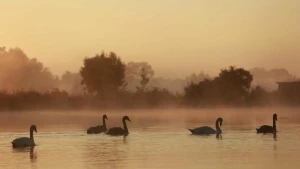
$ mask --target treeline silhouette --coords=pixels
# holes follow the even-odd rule
[[[167,79],[155,77],[155,73],[151,66],[146,62],[130,62],[125,64],[117,54],[112,52],[108,53],[103,52],[92,57],[87,57],[83,60],[83,64],[78,72],[73,72],[67,71],[60,77],[54,75],[36,59],[30,59],[21,49],[17,48],[7,50],[5,47],[0,47],[0,90],[0,111],[7,111],[31,110],[54,109],[99,109],[112,108],[116,109],[176,107],[205,107],[254,106],[291,105],[289,102],[281,98],[277,89],[274,89],[277,81],[291,80],[296,81],[296,77],[290,74],[284,69],[276,69],[268,71],[262,68],[255,68],[248,71],[242,68],[231,66],[220,70],[218,76],[212,77],[203,72],[197,73],[193,73],[184,79]],[[300,98],[293,101],[293,105],[300,104]],[[262,79],[267,79],[267,82],[262,83]]]
[[[26,91],[18,91],[10,93],[3,91],[0,92],[0,110],[3,111],[38,110],[65,110],[88,109],[105,109],[110,108],[114,109],[135,108],[148,108],[169,107],[173,107],[176,103],[180,104],[180,97],[175,95],[171,93],[165,89],[154,88],[150,90],[145,92],[139,92],[119,91],[110,96],[100,97],[97,95],[85,94],[75,95],[56,89],[48,92]]]

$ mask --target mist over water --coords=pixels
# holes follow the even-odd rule
[[[88,168],[173,168],[245,168],[249,169],[256,168],[282,168],[286,166],[290,168],[297,168],[300,163],[296,155],[300,150],[299,142],[300,120],[299,109],[291,108],[255,108],[251,109],[174,109],[95,111],[79,111],[57,112],[53,111],[31,112],[13,112],[0,114],[0,150],[1,156],[0,168],[71,168],[75,169]],[[86,128],[102,124],[102,116],[105,112],[108,117],[107,124],[108,128],[116,126],[123,127],[121,118],[127,114],[132,121],[127,123],[130,135],[126,137],[113,137],[102,134],[86,135]],[[29,136],[29,128],[31,124],[37,125],[37,132],[34,136],[37,146],[33,149],[12,149],[11,141],[18,137]],[[221,116],[224,120],[221,128],[223,132],[219,137],[215,135],[207,136],[194,136],[186,129],[207,125],[215,128],[215,120]],[[277,128],[279,132],[275,136],[271,134],[257,134],[255,129],[264,124],[271,125],[273,112],[278,114]]]
[[[214,109],[210,108],[206,109],[160,109],[144,110],[140,109],[130,110],[93,110],[71,111],[42,111],[20,112],[4,112],[0,113],[0,120],[1,126],[0,131],[12,131],[16,130],[21,131],[25,131],[29,130],[29,126],[33,124],[37,125],[39,131],[52,131],[57,129],[72,130],[84,130],[89,127],[102,124],[102,115],[105,114],[108,116],[107,124],[108,128],[118,125],[122,127],[122,117],[126,115],[129,116],[132,122],[128,122],[129,128],[139,129],[140,128],[156,126],[158,125],[178,129],[189,127],[195,125],[195,126],[202,125],[214,125],[217,118],[220,117],[224,118],[223,127],[241,125],[254,125],[267,124],[272,125],[272,115],[277,112],[278,116],[278,124],[283,123],[300,124],[300,113],[299,115],[300,108],[287,108],[226,108],[222,109],[218,108]]]

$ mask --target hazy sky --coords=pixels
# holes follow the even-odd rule
[[[122,57],[123,61],[147,61],[152,65],[158,75],[175,77],[186,75],[191,72],[198,72],[202,70],[209,73],[217,73],[221,68],[233,65],[249,68],[260,66],[268,68],[284,67],[295,74],[300,74],[300,0],[294,0],[0,0],[0,46],[14,47],[18,46],[24,50],[29,57],[34,57],[41,61],[55,73],[60,74],[66,70],[77,71],[82,64],[82,59],[86,56],[91,56],[102,51],[113,51]]]

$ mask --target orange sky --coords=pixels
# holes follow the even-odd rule
[[[284,67],[295,74],[300,74],[299,58],[300,50],[300,0],[294,0],[201,0],[72,0],[0,0],[0,45],[10,47],[21,47],[30,57],[34,57],[41,61],[55,73],[60,74],[66,70],[77,71],[82,64],[82,59],[86,56],[91,56],[102,51],[113,51],[122,57],[123,61],[148,61],[156,71],[156,75],[174,77],[184,76],[192,72],[203,71],[214,74],[221,68],[233,65],[249,68],[260,66],[268,68]]]

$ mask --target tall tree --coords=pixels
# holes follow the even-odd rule
[[[279,68],[268,70],[267,70],[264,68],[254,68],[249,70],[250,72],[253,76],[253,81],[252,85],[255,86],[259,85],[260,86],[269,91],[275,90],[279,87],[278,86],[276,82],[287,81],[296,81],[298,78],[294,75],[290,73],[285,69],[283,68]]]
[[[195,105],[199,104],[206,105],[219,103],[230,104],[240,104],[245,100],[248,95],[250,89],[251,83],[253,78],[249,71],[245,70],[242,68],[236,68],[232,66],[226,69],[222,69],[218,76],[212,80],[206,79],[197,83],[192,82],[185,87],[185,97],[189,103],[191,103]]]
[[[88,57],[84,59],[84,65],[85,66],[81,67],[80,74],[82,77],[82,84],[86,86],[88,92],[97,94],[103,96],[112,92],[116,92],[119,88],[123,86],[124,82],[125,74],[125,65],[121,60],[115,53],[111,52],[107,54],[103,52],[99,55],[98,53],[96,56],[89,58]]]
[[[83,91],[83,87],[81,83],[82,79],[82,78],[79,73],[79,72],[74,73],[69,71],[67,71],[61,76],[60,83],[60,89],[61,89],[70,93],[76,94],[84,92]]]
[[[26,54],[19,48],[13,48],[8,50],[4,47],[0,47],[0,88],[9,91],[13,91],[22,89],[23,90],[35,90],[41,92],[43,92],[57,88],[59,79],[51,73],[49,69],[45,67],[41,62],[34,58],[28,58]]]
[[[199,82],[199,83],[190,82],[184,89],[184,96],[186,100],[190,104],[194,105],[198,105],[207,106],[212,104],[216,104],[219,98],[219,97],[216,92],[216,87],[215,82],[214,80],[204,79],[204,80]]]
[[[211,78],[208,74],[203,72],[202,70],[201,72],[197,74],[195,73],[193,73],[186,77],[185,79],[187,83],[192,83],[190,82],[194,83],[198,83],[206,79],[211,79]]]
[[[141,70],[140,78],[141,77],[140,83],[140,87],[137,87],[138,91],[145,91],[146,86],[148,83],[150,79],[150,75],[147,73],[145,68],[143,67]]]
[[[155,73],[150,64],[146,62],[128,62],[126,65],[126,70],[125,72],[126,76],[132,76],[136,78],[139,78],[141,73],[141,70],[144,69],[144,73],[151,77],[154,76],[154,72]]]
[[[237,68],[233,66],[230,66],[230,67],[226,69],[222,69],[218,77],[215,78],[216,84],[218,85],[218,89],[221,95],[225,102],[232,102],[244,100],[248,93],[249,89],[250,89],[253,78],[249,71],[246,70],[242,68]]]
[[[146,62],[129,62],[126,66],[125,77],[126,75],[126,83],[129,85],[127,86],[130,90],[135,89],[136,89],[139,91],[143,91],[150,80],[154,75],[154,71],[151,66],[151,65]]]

